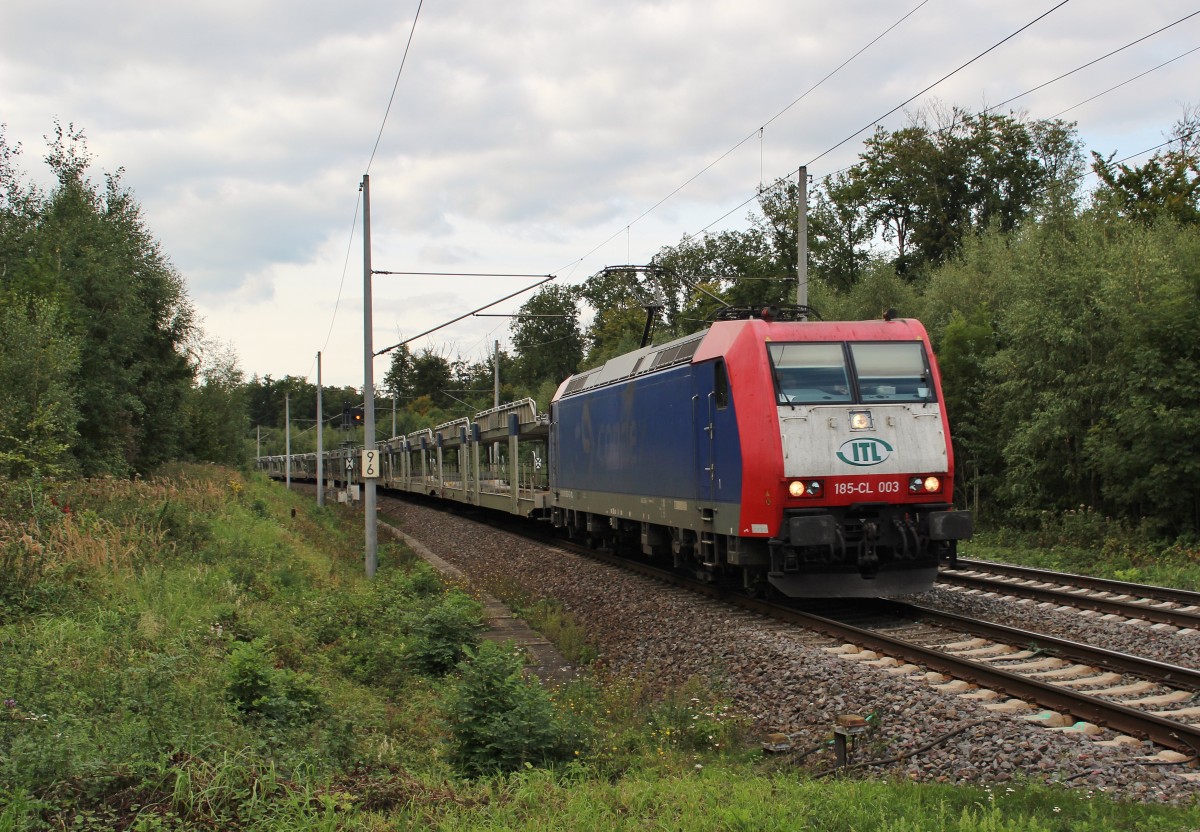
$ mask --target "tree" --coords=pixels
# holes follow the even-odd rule
[[[415,398],[428,397],[435,407],[444,408],[451,405],[453,400],[446,391],[453,389],[453,372],[449,361],[430,347],[426,347],[412,359],[412,372],[411,393]]]
[[[864,186],[846,173],[836,173],[814,190],[808,217],[809,231],[809,262],[811,274],[831,287],[842,291],[847,290],[857,282],[869,260],[869,246],[874,232],[865,208]]]
[[[1107,392],[1100,418],[1085,439],[1085,451],[1099,483],[1104,510],[1150,526],[1152,531],[1176,535],[1200,531],[1200,390],[1194,381],[1200,372],[1200,341],[1195,334],[1200,305],[1200,226],[1157,223],[1148,228],[1134,219],[1115,226],[1110,221],[1097,229],[1097,237],[1109,248],[1109,255],[1094,273],[1096,304],[1113,340],[1112,351],[1098,359],[1098,371]]]
[[[260,379],[256,374],[246,385],[246,395],[249,418],[252,426],[267,427],[277,427],[283,425],[283,416],[282,397],[276,396],[277,383],[267,374]]]
[[[248,388],[231,347],[205,343],[202,348],[199,384],[192,388],[185,401],[184,410],[187,440],[186,453],[190,459],[236,466],[246,458],[245,444],[249,422],[247,403]]]
[[[391,362],[388,369],[383,378],[382,389],[390,398],[406,402],[412,395],[412,384],[413,362],[411,351],[407,344],[403,344],[394,349],[391,354]]]
[[[867,140],[859,161],[839,185],[837,197],[860,210],[874,228],[896,248],[896,272],[915,278],[959,253],[966,233],[982,231],[993,223],[1010,232],[1045,203],[1048,185],[1063,171],[1049,168],[1044,164],[1067,165],[1071,157],[1071,126],[1055,121],[1038,123],[1036,128],[1012,115],[974,114],[955,108],[939,116],[941,126],[934,130],[924,112],[913,116],[904,128],[891,132],[881,127]]]
[[[992,440],[996,435],[995,409],[983,407],[991,380],[987,373],[987,363],[996,352],[996,337],[992,323],[992,316],[986,306],[979,306],[968,317],[961,312],[955,311],[937,346],[938,361],[943,381],[944,407],[953,439],[956,464],[956,480],[960,486],[973,486],[989,496],[995,493],[1004,467],[999,447]]]
[[[1041,198],[1037,207],[1037,214],[1041,219],[1050,221],[1073,217],[1077,211],[1081,180],[1086,170],[1082,145],[1076,129],[1076,123],[1056,120],[1036,120],[1028,124],[1035,154],[1045,178]]]
[[[43,300],[57,310],[66,333],[78,346],[79,363],[73,381],[79,413],[78,438],[72,449],[84,474],[141,472],[183,453],[184,427],[178,415],[196,372],[188,353],[196,328],[181,279],[152,237],[130,192],[120,184],[120,171],[107,176],[101,189],[84,177],[91,162],[83,132],[57,124],[45,159],[59,182],[48,198],[22,186],[12,170],[13,152],[1,149],[4,216],[0,271],[6,276],[4,291],[14,298]]]
[[[48,299],[27,299],[0,294],[0,387],[5,393],[0,399],[0,475],[11,477],[38,475],[61,476],[75,469],[71,452],[77,441],[78,407],[73,383],[80,363],[78,344],[65,330],[63,318],[57,307]]]
[[[1093,170],[1103,183],[1093,196],[1094,204],[1102,210],[1108,210],[1146,225],[1163,216],[1179,223],[1193,225],[1200,224],[1200,145],[1200,110],[1187,110],[1183,119],[1174,126],[1169,140],[1179,145],[1156,154],[1141,167],[1112,164],[1113,153],[1104,158],[1093,151]]]
[[[582,360],[584,343],[579,318],[579,288],[547,284],[520,307],[510,326],[515,357],[514,373],[517,381],[533,389],[548,381],[558,382],[577,371]]]

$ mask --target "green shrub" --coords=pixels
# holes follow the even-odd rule
[[[458,665],[461,676],[449,710],[453,744],[453,761],[464,771],[472,775],[501,770],[516,770],[527,764],[540,764],[561,756],[565,747],[564,733],[549,696],[538,682],[526,680],[522,675],[523,656],[520,651],[491,642],[485,642]]]
[[[359,636],[340,642],[335,668],[347,678],[362,685],[391,689],[397,689],[407,681],[409,659],[406,639],[402,636],[387,632],[376,634],[365,632]]]
[[[451,592],[425,611],[412,614],[408,622],[407,630],[412,639],[408,654],[410,660],[419,669],[432,674],[443,674],[449,672],[466,655],[466,651],[478,643],[482,624],[482,609],[478,603],[459,592]]]
[[[251,642],[238,644],[227,659],[227,697],[243,714],[256,715],[281,724],[294,725],[306,724],[324,714],[325,708],[318,691],[307,675],[276,666],[274,654],[261,638]]]
[[[424,561],[415,561],[411,566],[408,575],[408,585],[412,594],[419,598],[428,598],[444,591],[444,586],[440,577],[433,567]]]

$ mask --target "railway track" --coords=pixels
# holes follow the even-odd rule
[[[960,559],[956,570],[941,570],[937,581],[942,584],[1092,611],[1099,614],[1144,621],[1190,633],[1200,631],[1200,593],[1131,583],[1011,565]]]
[[[924,678],[944,691],[978,699],[985,708],[1046,725],[1092,735],[1106,728],[1118,734],[1110,743],[1150,741],[1169,750],[1164,762],[1182,762],[1200,753],[1200,672],[1109,650],[899,602],[877,601],[867,613],[885,620],[865,626],[790,604],[754,599],[707,582],[696,581],[647,563],[558,541],[560,547],[725,601],[735,606],[824,635],[844,646],[829,648],[849,660],[866,662],[892,673]],[[888,633],[905,629],[914,631],[903,636]]]
[[[1192,761],[1200,752],[1200,671],[911,604],[878,600],[867,606],[824,605],[826,609],[750,598],[738,591],[688,578],[642,560],[634,560],[549,536],[537,526],[497,522],[491,517],[487,523],[528,538],[706,595],[747,611],[796,626],[827,640],[811,646],[837,654],[846,661],[860,662],[978,702],[983,708],[1050,728],[1089,735],[1116,734],[1100,743],[1141,745],[1147,740],[1166,750],[1154,761],[1174,764]]]

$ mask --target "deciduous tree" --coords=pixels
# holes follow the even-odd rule
[[[583,357],[584,342],[580,324],[579,289],[571,286],[547,284],[520,307],[510,326],[515,357],[514,371],[518,381],[532,390],[546,382],[558,382],[578,370]]]

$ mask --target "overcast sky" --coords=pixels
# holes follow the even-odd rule
[[[84,129],[95,160],[94,180],[120,167],[165,251],[184,277],[208,338],[232,345],[246,374],[315,377],[315,354],[322,350],[325,385],[363,385],[361,180],[370,173],[375,269],[553,274],[574,284],[606,265],[646,262],[659,248],[705,228],[771,181],[811,161],[809,173],[817,178],[853,163],[869,130],[824,156],[828,149],[1057,5],[1060,0],[744,0],[669,2],[642,0],[426,0],[378,148],[371,158],[418,6],[416,0],[334,3],[309,0],[208,0],[204,2],[5,0],[0,7],[0,116],[10,144],[22,144],[22,169],[45,184],[44,141],[56,118]],[[1009,105],[1039,119],[1067,112],[1088,149],[1123,157],[1160,143],[1186,105],[1200,103],[1200,51],[1081,106],[1075,105],[1200,45],[1199,15]],[[912,103],[910,111],[932,100],[976,110],[998,104],[1197,11],[1196,1],[1072,0]],[[374,346],[379,350],[533,282],[519,278],[375,277]],[[480,361],[495,339],[507,341],[507,318],[470,318],[414,345]],[[911,11],[906,19],[781,116],[790,103]],[[745,226],[746,207],[713,226],[715,230]],[[744,143],[653,211],[646,212],[748,137]],[[891,130],[906,122],[903,110],[879,122]],[[489,311],[514,312],[527,295]],[[377,381],[389,366],[385,356],[374,363]]]

